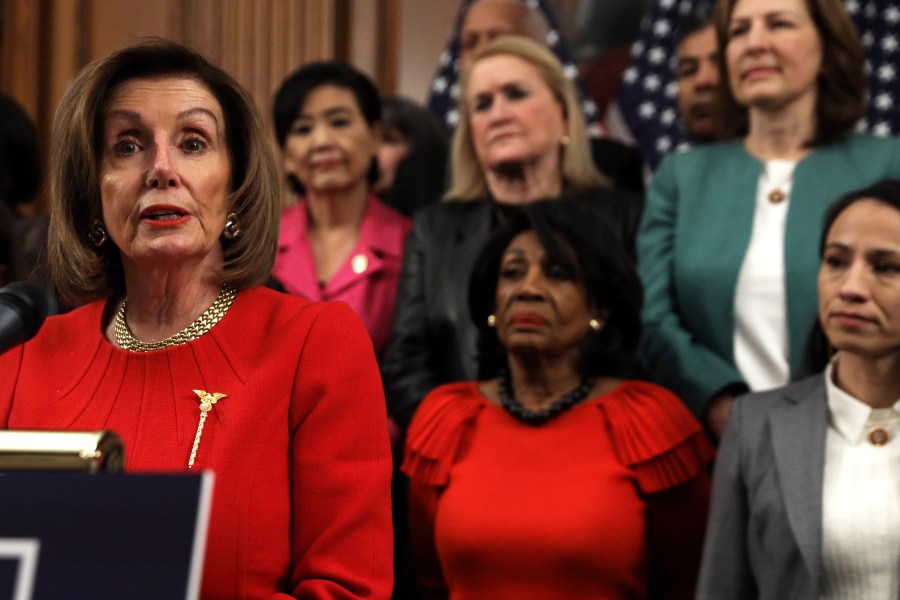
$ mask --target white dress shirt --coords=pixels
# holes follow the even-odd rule
[[[826,445],[823,497],[821,598],[827,600],[900,600],[900,399],[889,408],[874,409],[840,389],[833,383],[832,362],[825,372],[829,417]],[[885,427],[891,439],[883,446],[875,446],[869,440],[869,432],[876,426]]]

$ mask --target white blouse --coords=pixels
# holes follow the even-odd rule
[[[829,412],[829,424],[827,433],[823,493],[821,600],[900,600],[900,399],[891,408],[874,409],[843,391],[834,384],[831,364],[826,371],[826,389]],[[878,447],[869,441],[871,429],[877,426],[884,427],[891,439]]]
[[[738,370],[751,390],[759,391],[786,385],[790,378],[786,292],[784,260],[785,227],[796,161],[772,160],[766,163],[758,183],[751,237],[738,278],[735,296],[734,358]],[[773,202],[770,198],[774,193],[781,193],[781,201]]]

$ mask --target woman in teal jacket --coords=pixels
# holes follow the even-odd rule
[[[900,176],[900,142],[851,133],[865,109],[866,78],[858,35],[839,0],[719,0],[715,16],[721,66],[727,86],[722,86],[722,135],[733,140],[666,157],[651,184],[636,246],[646,295],[641,357],[651,377],[679,394],[716,436],[720,434],[735,394],[785,384],[800,377],[804,344],[816,314],[817,242],[828,200],[885,177]]]

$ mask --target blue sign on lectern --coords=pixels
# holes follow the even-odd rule
[[[75,474],[0,474],[0,600],[114,599],[119,598],[157,600],[198,598],[213,484],[212,472],[191,475]]]

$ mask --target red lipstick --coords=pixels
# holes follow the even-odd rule
[[[187,222],[191,218],[184,209],[175,206],[167,205],[154,205],[143,210],[139,215],[142,221],[155,228],[170,228],[179,226]]]
[[[511,326],[536,327],[546,326],[548,323],[547,319],[537,313],[526,311],[513,314],[508,321]]]

